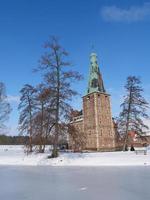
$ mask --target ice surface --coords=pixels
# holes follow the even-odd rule
[[[20,166],[0,166],[0,200],[150,200],[150,191],[149,187],[150,183],[150,167],[145,166],[141,167],[63,167],[37,166],[28,166],[24,167]]]

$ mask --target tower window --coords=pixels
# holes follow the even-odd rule
[[[91,87],[95,88],[98,87],[98,80],[94,78],[92,81],[91,86]]]

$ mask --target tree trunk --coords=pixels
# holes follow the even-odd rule
[[[59,58],[57,54],[57,52],[58,51],[54,50],[55,55],[57,64],[57,69],[56,67],[57,73],[57,81],[56,96],[56,118],[55,131],[54,142],[53,146],[52,157],[58,157],[58,146],[59,130],[59,111],[60,101],[59,103],[60,99],[60,71]]]
[[[45,148],[44,150],[43,145],[43,120],[44,110],[44,106],[42,101],[41,106],[41,115],[42,113],[41,120],[41,125],[40,129],[41,127],[40,134],[40,147],[41,145],[40,149],[40,153],[44,153]]]
[[[123,147],[123,151],[127,151],[128,146],[127,142],[128,144],[128,136],[129,126],[130,114],[131,108],[132,94],[132,87],[130,90],[129,100],[128,111],[127,120],[126,127],[125,138]]]
[[[30,121],[30,125],[29,138],[29,152],[32,152],[33,151],[32,146],[32,115],[31,104],[30,99],[28,96],[29,109]]]

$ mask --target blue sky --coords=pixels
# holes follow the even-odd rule
[[[0,80],[6,84],[8,97],[13,109],[8,125],[9,133],[14,135],[17,126],[18,118],[17,106],[19,99],[19,91],[25,83],[35,84],[40,81],[40,76],[31,72],[38,65],[38,61],[44,50],[42,46],[51,34],[59,37],[61,43],[70,53],[70,60],[74,63],[74,68],[82,73],[85,79],[80,83],[76,84],[76,89],[79,90],[80,94],[84,96],[87,86],[87,80],[89,68],[89,55],[91,51],[91,47],[93,44],[98,56],[100,69],[103,75],[106,90],[112,95],[112,108],[114,117],[118,114],[121,97],[123,94],[123,86],[128,75],[136,75],[141,76],[145,92],[145,96],[150,101],[150,38],[150,1],[134,0],[126,0],[122,1],[118,0],[40,0],[0,0],[0,67],[1,71],[0,76]],[[76,108],[81,108],[81,98],[77,98],[73,103]]]

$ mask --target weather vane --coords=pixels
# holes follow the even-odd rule
[[[94,52],[95,52],[95,47],[93,43],[91,46],[91,51]]]

